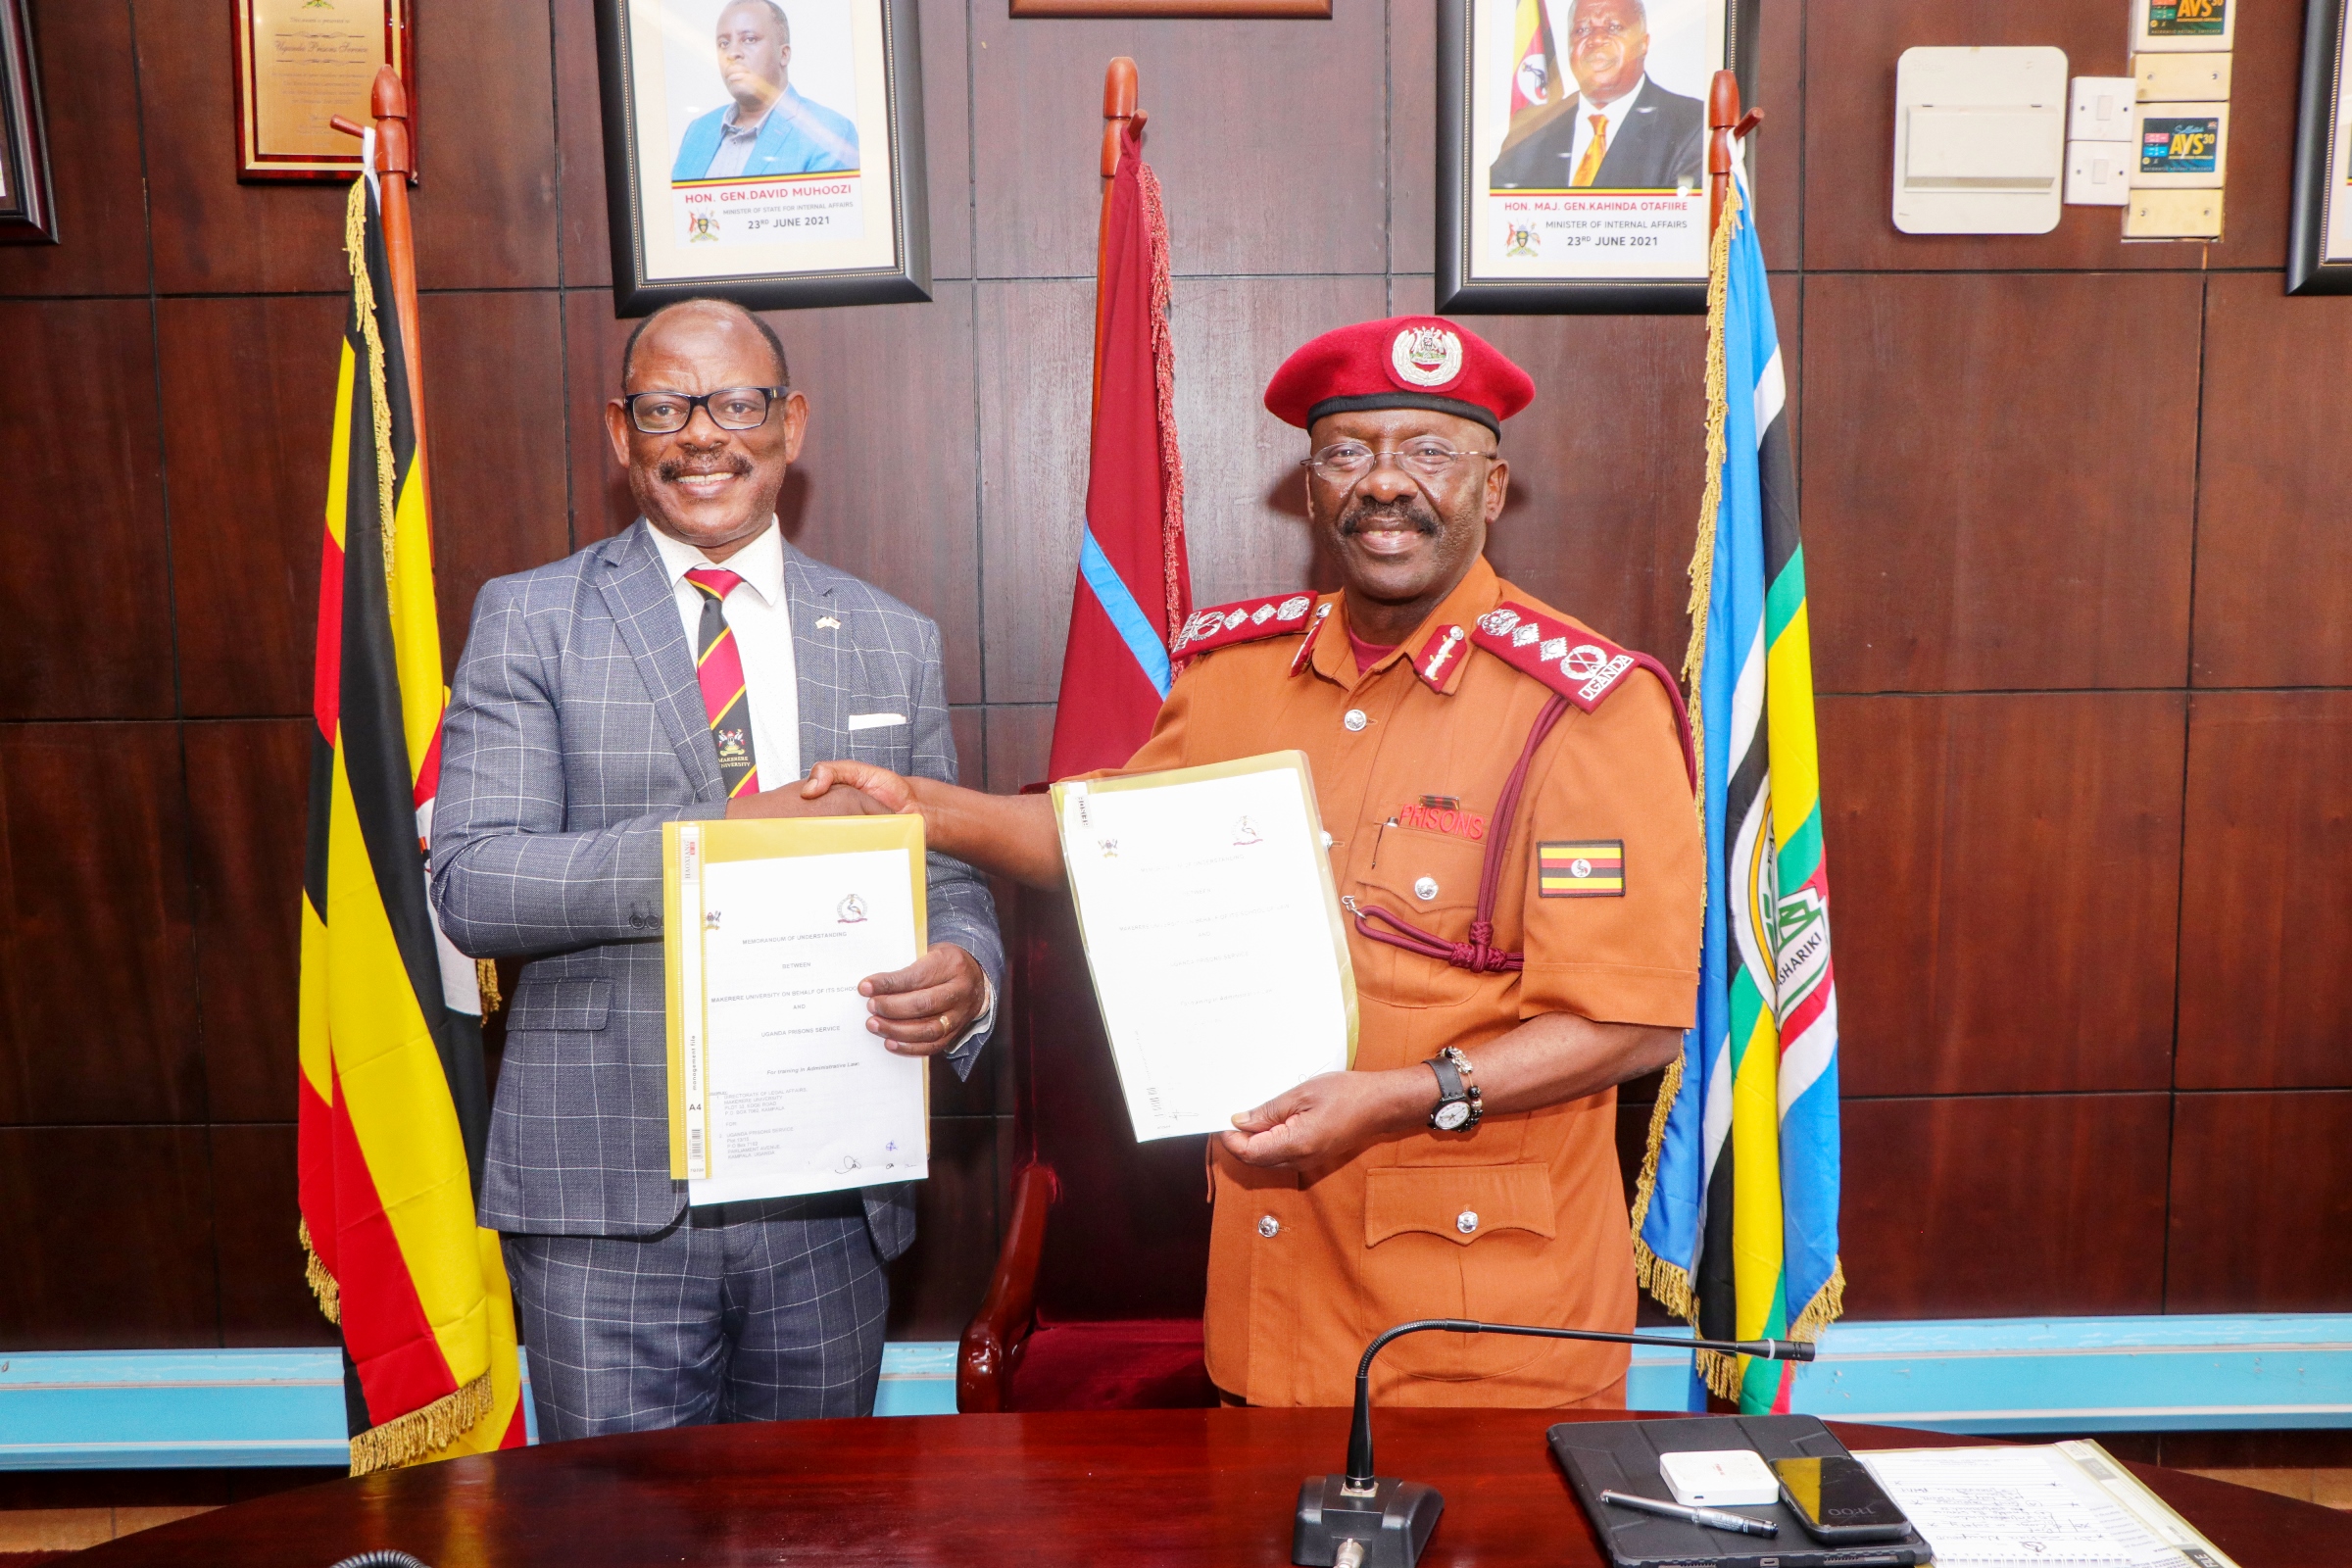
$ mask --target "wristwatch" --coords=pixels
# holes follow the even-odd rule
[[[1430,1114],[1428,1124],[1435,1130],[1451,1132],[1476,1128],[1483,1115],[1480,1089],[1466,1081],[1466,1073],[1471,1070],[1467,1058],[1457,1049],[1448,1047],[1439,1055],[1424,1062],[1437,1078],[1441,1097]]]

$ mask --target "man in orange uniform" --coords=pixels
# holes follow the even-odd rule
[[[1683,706],[1668,672],[1499,579],[1482,554],[1508,488],[1499,425],[1534,397],[1527,374],[1477,336],[1438,318],[1398,318],[1326,333],[1292,356],[1268,385],[1266,407],[1310,433],[1308,514],[1345,580],[1338,595],[1281,594],[1198,612],[1171,650],[1183,668],[1130,772],[1191,766],[1293,748],[1307,753],[1348,921],[1362,1020],[1353,1069],[1320,1076],[1241,1116],[1211,1147],[1214,1205],[1205,1321],[1207,1369],[1220,1390],[1254,1404],[1346,1404],[1362,1347],[1393,1323],[1434,1315],[1629,1331],[1636,1315],[1630,1234],[1615,1152],[1616,1085],[1665,1064],[1693,1016],[1704,883]],[[1396,1343],[1375,1367],[1375,1397],[1402,1404],[1623,1405],[1625,1348],[1499,1336],[1423,1335]],[[816,769],[808,792],[845,781],[899,808],[921,808],[932,848],[1041,887],[1062,886],[1061,849],[1044,797],[993,797],[844,762]]]

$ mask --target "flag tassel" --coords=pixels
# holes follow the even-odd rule
[[[494,1402],[491,1375],[486,1371],[447,1396],[356,1435],[350,1441],[350,1476],[357,1477],[416,1462],[457,1442],[491,1414]]]
[[[328,1322],[339,1326],[341,1322],[341,1307],[338,1282],[316,1252],[307,1219],[298,1220],[298,1235],[306,1259],[305,1278],[318,1302],[322,1314]]]

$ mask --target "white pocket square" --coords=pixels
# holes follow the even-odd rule
[[[846,721],[846,731],[853,732],[904,724],[907,722],[905,715],[896,713],[850,714]]]

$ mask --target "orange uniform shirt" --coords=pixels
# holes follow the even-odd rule
[[[1296,631],[1202,653],[1177,677],[1151,737],[1125,771],[1153,771],[1298,748],[1308,755],[1341,895],[1388,909],[1446,941],[1467,941],[1489,835],[1508,835],[1494,912],[1494,945],[1526,954],[1523,972],[1476,973],[1349,932],[1361,1012],[1357,1071],[1409,1067],[1453,1044],[1470,1055],[1525,1019],[1559,1010],[1598,1020],[1685,1028],[1692,1021],[1704,889],[1701,843],[1673,702],[1660,682],[1635,668],[1590,711],[1571,707],[1536,754],[1514,821],[1494,821],[1495,800],[1554,689],[1458,637],[1434,687],[1413,663],[1449,625],[1466,629],[1506,599],[1567,620],[1505,583],[1483,559],[1416,633],[1367,671],[1358,671],[1339,606],[1309,626],[1307,659]],[[1332,1167],[1301,1172],[1252,1169],[1210,1143],[1214,1210],[1205,1315],[1207,1369],[1219,1388],[1258,1404],[1348,1404],[1362,1348],[1385,1327],[1436,1315],[1627,1331],[1636,1316],[1631,1241],[1615,1148],[1616,1093],[1613,1089],[1529,1113],[1489,1114],[1471,1131],[1396,1133]],[[1626,1348],[1508,1337],[1428,1335],[1397,1342],[1375,1366],[1375,1397],[1389,1403],[1555,1406],[1622,1395]]]

